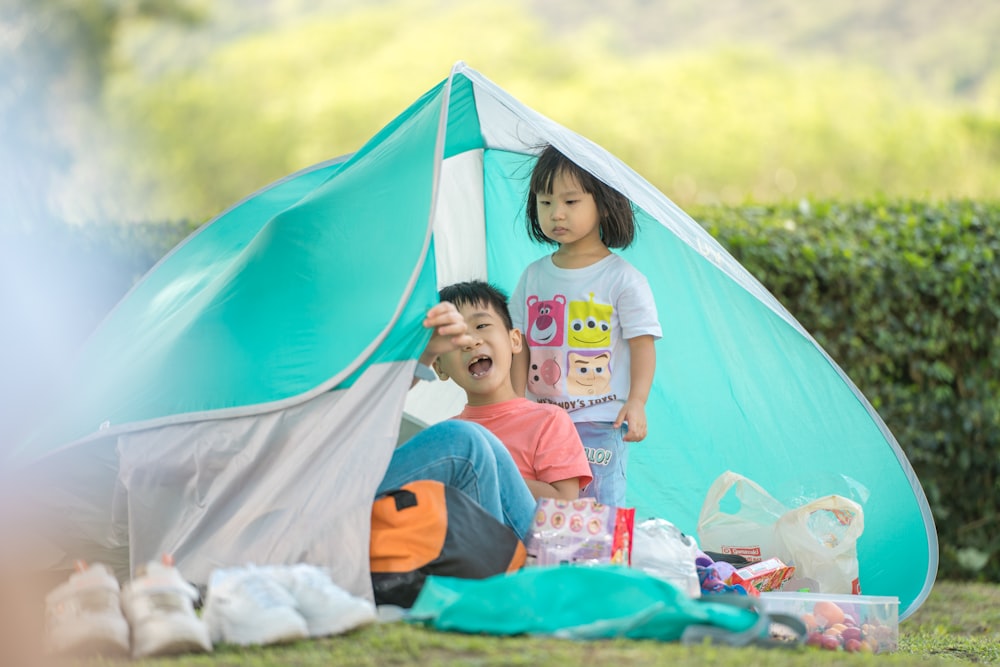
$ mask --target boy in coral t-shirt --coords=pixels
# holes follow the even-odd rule
[[[465,319],[474,343],[432,359],[422,357],[420,361],[432,366],[441,380],[452,379],[467,393],[467,405],[456,418],[479,423],[493,433],[507,448],[535,498],[545,497],[575,499],[592,478],[583,445],[568,413],[557,406],[537,403],[516,395],[509,372],[515,354],[521,350],[523,343],[521,332],[512,326],[506,295],[482,280],[452,284],[440,290],[440,300],[451,302]]]

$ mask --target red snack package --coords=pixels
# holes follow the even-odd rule
[[[779,590],[784,582],[791,578],[795,570],[794,566],[785,565],[779,558],[770,558],[736,570],[730,577],[727,583],[740,586],[750,593]]]

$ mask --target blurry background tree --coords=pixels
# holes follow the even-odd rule
[[[181,0],[123,0],[108,2],[90,2],[73,0],[1,0],[0,5],[0,198],[4,203],[4,223],[38,224],[58,216],[59,189],[65,178],[87,163],[98,137],[108,138],[111,129],[103,126],[100,109],[105,80],[115,72],[114,48],[122,31],[132,23],[167,20],[193,25],[201,16]]]
[[[0,314],[0,446],[20,436],[36,415],[37,398],[69,361],[78,344],[129,286],[158,257],[147,250],[126,247],[129,236],[92,228],[67,227],[63,221],[94,207],[94,200],[86,194],[86,188],[70,186],[101,178],[101,147],[109,147],[116,131],[106,124],[101,109],[104,84],[115,71],[114,47],[123,28],[138,21],[169,21],[192,25],[199,15],[178,0],[137,0],[114,2],[95,2],[75,0],[0,0]]]

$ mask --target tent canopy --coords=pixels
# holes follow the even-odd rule
[[[543,143],[550,143],[634,202],[640,229],[635,245],[621,253],[650,280],[663,327],[654,384],[647,407],[649,437],[631,448],[628,499],[641,517],[663,517],[693,536],[705,492],[720,473],[731,468],[755,481],[789,505],[836,492],[863,503],[866,529],[858,545],[863,593],[899,596],[902,617],[912,613],[929,594],[937,569],[937,538],[926,497],[902,450],[869,402],[801,325],[695,221],[635,172],[602,148],[526,107],[462,62],[355,153],[298,172],[252,195],[206,224],[153,268],[118,305],[88,343],[70,380],[69,391],[42,429],[16,449],[5,467],[39,471],[61,490],[48,503],[72,507],[88,538],[105,551],[169,548],[203,573],[232,554],[205,527],[233,530],[243,554],[296,559],[308,554],[333,558],[332,544],[316,551],[315,523],[286,524],[279,539],[304,547],[276,552],[275,512],[277,506],[293,514],[312,502],[316,522],[345,489],[328,490],[324,503],[294,487],[324,486],[332,470],[370,469],[353,490],[358,512],[351,529],[364,532],[364,508],[387,463],[402,411],[429,423],[457,414],[464,398],[452,383],[426,383],[405,395],[411,368],[429,337],[420,324],[439,287],[458,280],[487,279],[510,293],[525,265],[551,250],[528,240],[522,216],[532,164]],[[298,463],[287,479],[262,484],[252,461],[266,459],[273,467],[302,454],[278,422],[265,438],[259,429],[289,411],[336,434],[334,440],[303,437],[326,466]],[[352,437],[380,442],[377,456],[321,457],[319,451],[345,445]],[[169,470],[183,479],[170,512],[157,492]],[[240,488],[240,511],[220,512],[224,488]],[[356,405],[330,423],[329,402]],[[245,476],[222,483],[243,458]],[[159,527],[144,542],[138,525]],[[227,465],[207,465],[209,456],[223,457]],[[177,469],[178,458],[196,462]]]

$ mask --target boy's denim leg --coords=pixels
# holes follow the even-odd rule
[[[447,420],[430,426],[397,448],[377,492],[382,493],[420,479],[436,480],[457,488],[475,500],[492,515],[513,529],[519,538],[524,540],[532,522],[536,503],[506,448],[491,432],[478,424],[456,420]]]

